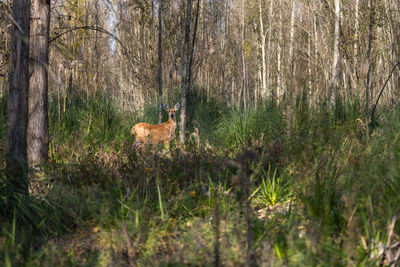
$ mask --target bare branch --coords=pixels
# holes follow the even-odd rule
[[[371,112],[371,116],[370,117],[372,123],[374,119],[374,117],[375,111],[381,96],[385,88],[393,73],[396,68],[396,67],[400,65],[400,62],[397,62],[390,73],[383,86],[379,94],[375,104]]]

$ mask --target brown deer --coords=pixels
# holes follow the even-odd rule
[[[168,143],[174,138],[175,134],[176,124],[175,117],[175,113],[179,108],[179,102],[173,108],[169,108],[169,106],[165,104],[164,107],[168,113],[169,117],[168,121],[160,124],[154,125],[142,122],[137,124],[132,128],[131,132],[135,139],[135,144],[138,145],[145,144],[143,145],[150,144],[157,144]]]

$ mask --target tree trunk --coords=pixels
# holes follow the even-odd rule
[[[188,60],[190,40],[190,33],[191,15],[192,1],[188,0],[187,3],[185,28],[184,47],[183,45],[182,62],[181,73],[182,80],[181,89],[182,107],[180,115],[180,140],[182,143],[185,141],[186,121],[187,102],[188,80]]]
[[[292,5],[291,17],[290,24],[290,30],[289,49],[289,76],[291,80],[293,78],[294,70],[294,33],[295,17],[296,1],[293,0]]]
[[[27,166],[27,113],[28,105],[27,100],[29,81],[29,46],[30,24],[30,0],[14,0],[12,5],[13,15],[13,23],[11,29],[11,45],[9,87],[8,113],[6,149],[7,153],[7,159],[6,163],[7,171],[11,178],[15,179],[14,185],[20,187],[17,189],[27,194],[28,186],[28,182],[26,174]]]
[[[317,7],[315,1],[312,1],[312,7],[311,5],[313,17],[313,42],[314,50],[313,48],[314,60],[316,62],[318,62],[319,56],[319,49],[318,43],[319,39],[318,30],[318,22],[317,13],[318,15]],[[314,99],[316,99],[320,94],[320,82],[318,81],[318,77],[319,76],[315,75],[314,80],[315,87],[314,94]],[[314,66],[314,73],[318,73],[318,68],[315,63]]]
[[[308,92],[311,93],[312,81],[312,76],[311,59],[312,61],[311,52],[311,48],[312,38],[311,34],[308,34],[308,38],[307,55],[307,60],[308,78]]]
[[[270,76],[271,64],[271,46],[272,26],[272,18],[273,0],[270,0],[269,12],[268,17],[269,24],[268,29],[267,49],[267,72],[266,74],[267,84],[270,100],[273,95],[271,88],[271,80]]]
[[[259,0],[259,18],[260,26],[261,48],[261,65],[262,69],[261,70],[262,86],[262,90],[261,97],[264,102],[267,97],[267,86],[266,67],[266,54],[265,50],[266,42],[266,36],[264,31],[264,27],[262,15],[262,7],[261,0]]]
[[[354,26],[355,30],[354,37],[353,58],[354,70],[354,78],[358,81],[357,73],[358,63],[358,47],[359,29],[359,0],[355,0],[355,13],[354,11],[355,17],[355,22]]]
[[[95,65],[95,77],[94,81],[95,83],[95,87],[94,85],[95,92],[97,92],[99,85],[99,72],[100,58],[101,57],[99,45],[100,45],[98,33],[97,29],[95,32],[95,54],[96,58]],[[95,21],[96,29],[100,26],[99,25],[99,0],[96,0],[95,5],[96,12],[95,15]]]
[[[333,54],[331,82],[331,92],[329,92],[330,97],[331,95],[331,100],[336,101],[338,96],[337,87],[337,83],[339,75],[339,69],[338,65],[339,57],[339,49],[340,27],[340,0],[334,0],[335,8],[335,24],[334,35]]]
[[[242,11],[241,9],[242,15],[241,23],[242,25],[242,51],[241,55],[242,59],[242,82],[243,100],[243,105],[245,109],[247,108],[246,95],[246,73],[245,54],[245,16],[244,1],[246,0],[242,0]]]
[[[32,35],[31,46],[32,68],[32,75],[30,79],[28,106],[29,115],[27,135],[28,152],[28,163],[34,165],[44,163],[48,158],[49,131],[48,126],[48,81],[49,47],[50,6],[50,1],[42,0],[33,0],[32,21]]]
[[[282,5],[282,1],[280,0],[279,4],[279,27],[278,31],[279,31],[278,35],[277,46],[277,79],[276,98],[276,99],[278,103],[280,99],[283,94],[282,91],[281,71],[281,50],[282,30],[282,13],[281,9]]]
[[[195,45],[197,30],[199,14],[200,4],[200,0],[197,0],[196,11],[196,15],[193,33],[192,44],[190,54],[189,64],[188,69],[188,89],[192,88],[191,87],[192,76],[192,72],[193,58]],[[224,86],[225,86],[224,82],[223,85]]]
[[[375,0],[370,0],[369,4],[370,6],[369,30],[368,39],[368,44],[366,60],[366,64],[368,68],[367,73],[366,79],[365,94],[366,98],[365,109],[366,116],[368,119],[369,113],[369,108],[371,84],[370,82],[371,70],[371,59],[370,61],[372,47],[373,37],[374,18],[375,12]]]
[[[158,24],[159,22],[158,29],[158,89],[159,109],[159,123],[161,123],[162,119],[162,112],[163,108],[162,101],[163,90],[162,69],[162,18],[163,0],[159,0],[158,13]]]
[[[392,53],[391,53],[394,60],[394,62],[400,62],[400,1],[397,1],[397,10],[395,6],[394,9],[398,12],[394,12],[393,19],[394,23],[393,32],[393,37],[394,41],[392,44]],[[397,70],[393,76],[392,88],[400,88],[400,72],[398,68]],[[396,91],[397,97],[399,93],[397,89]]]

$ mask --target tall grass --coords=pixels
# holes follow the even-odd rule
[[[229,113],[223,114],[217,122],[216,127],[217,140],[221,146],[227,148],[235,153],[239,152],[248,147],[254,146],[258,143],[272,142],[284,136],[286,126],[283,115],[277,106],[271,105],[267,105],[254,110],[247,111],[240,109],[231,109]]]
[[[71,140],[84,138],[83,140],[94,145],[98,145],[113,141],[121,142],[126,139],[129,133],[129,129],[134,120],[138,120],[133,115],[124,113],[118,109],[108,95],[93,95],[87,98],[75,97],[67,99],[65,106],[63,106],[60,115],[58,105],[56,101],[50,101],[50,106],[49,110],[50,118],[50,132],[55,142],[63,142]]]
[[[157,105],[147,105],[142,113],[123,113],[107,95],[97,95],[87,98],[69,98],[59,114],[56,102],[50,102],[51,160],[37,179],[40,192],[29,196],[13,196],[15,205],[8,206],[9,192],[0,191],[0,263],[4,265],[54,265],[58,266],[81,265],[93,266],[160,265],[209,265],[217,261],[224,265],[237,266],[246,263],[246,255],[254,255],[257,265],[317,266],[376,265],[389,260],[380,250],[398,241],[400,229],[396,219],[400,212],[400,110],[394,110],[381,114],[374,130],[365,125],[357,102],[346,101],[339,107],[330,107],[326,104],[310,105],[305,98],[299,99],[294,106],[269,104],[253,110],[235,109],[192,92],[188,99],[188,134],[198,131],[201,144],[172,145],[169,149],[138,152],[133,149],[129,128],[139,120],[157,124],[158,116]],[[243,178],[252,195],[244,200],[242,186]],[[0,170],[0,190],[6,181],[4,171]],[[4,116],[6,101],[0,100],[0,116]],[[244,201],[251,201],[251,209],[243,213]],[[5,122],[1,122],[0,129],[5,129]]]

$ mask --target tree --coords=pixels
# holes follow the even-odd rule
[[[239,99],[240,99],[240,95],[244,96],[243,97],[243,106],[246,110],[247,107],[246,96],[247,87],[246,89],[246,83],[247,79],[246,74],[246,70],[245,51],[245,28],[246,30],[245,23],[245,0],[242,0],[241,3],[241,41],[242,45],[241,49],[242,69],[242,83],[241,92],[239,95]],[[240,100],[239,101],[239,105],[240,104]]]
[[[159,0],[158,13],[158,41],[158,81],[159,111],[159,123],[161,123],[162,117],[162,112],[163,108],[162,101],[163,90],[162,69],[162,18],[163,0]]]
[[[196,39],[196,35],[197,31],[199,14],[200,4],[200,0],[197,0],[196,9],[196,14],[194,28],[192,42],[190,56],[189,60],[188,73],[188,88],[191,88],[192,75],[193,57]]]
[[[7,155],[6,165],[9,176],[20,181],[15,181],[14,185],[19,187],[20,190],[27,193],[28,187],[28,182],[26,174],[27,164],[27,140],[26,136],[27,132],[27,95],[29,83],[29,52],[30,8],[30,0],[14,0],[12,5],[13,17],[13,23],[11,29],[11,52],[9,76],[9,89],[8,112],[6,149]]]
[[[270,77],[271,67],[271,46],[272,26],[272,22],[273,0],[270,0],[269,4],[268,17],[268,25],[269,23],[268,30],[267,49],[267,66],[268,66],[266,75],[267,83],[268,90],[270,95],[269,94],[270,99],[273,95],[271,87],[271,81]]]
[[[340,27],[340,0],[334,0],[335,8],[335,24],[334,35],[333,54],[332,69],[331,84],[331,88],[332,92],[329,93],[334,95],[335,100],[337,100],[338,94],[337,89],[337,85],[339,73],[339,68],[338,64],[339,58],[339,49]]]
[[[266,62],[266,53],[265,49],[266,43],[266,35],[264,29],[263,17],[262,10],[262,5],[261,0],[259,0],[259,8],[258,6],[259,12],[260,33],[260,37],[261,41],[260,43],[261,55],[261,68],[262,90],[261,95],[264,102],[267,97],[267,83]]]
[[[289,78],[292,79],[294,74],[294,37],[295,27],[294,29],[295,22],[296,16],[295,18],[296,6],[296,1],[294,0],[292,2],[291,16],[290,23],[290,30],[289,49]]]
[[[187,99],[188,83],[188,73],[189,75],[188,67],[189,47],[190,43],[191,11],[192,5],[192,1],[188,0],[187,2],[186,15],[185,28],[184,43],[182,57],[181,78],[182,76],[181,91],[182,107],[180,115],[180,139],[182,143],[185,139],[186,121]]]
[[[283,96],[283,88],[281,78],[282,78],[281,65],[281,53],[282,47],[281,49],[282,33],[283,29],[282,16],[282,0],[280,0],[279,3],[279,24],[277,46],[277,75],[276,95],[276,99],[279,103],[280,98]]]
[[[50,0],[33,0],[31,42],[32,74],[30,80],[28,106],[29,115],[27,135],[27,155],[29,164],[39,164],[45,162],[48,157],[49,129],[48,128],[48,75],[49,53],[49,38],[50,16]]]
[[[369,106],[371,90],[371,54],[373,39],[373,31],[375,20],[374,16],[375,14],[375,0],[370,0],[369,3],[370,9],[369,24],[368,41],[368,45],[366,58],[367,74],[365,84],[366,82],[365,91],[365,100],[366,98],[365,107],[366,116],[368,119],[369,113]]]
[[[353,55],[353,62],[354,66],[357,66],[354,69],[354,77],[357,77],[356,72],[358,64],[358,47],[359,29],[359,0],[355,0],[354,12],[355,16],[354,21],[354,32],[355,30],[354,36]]]

